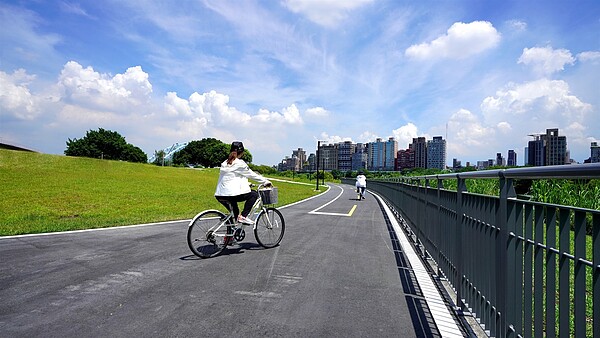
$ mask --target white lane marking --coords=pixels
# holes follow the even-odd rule
[[[356,205],[351,209],[349,213],[346,214],[338,213],[320,212],[318,211],[324,208],[330,204],[334,202],[343,194],[344,190],[341,186],[335,186],[341,190],[341,191],[335,198],[321,206],[307,213],[312,214],[322,215],[339,216],[343,216],[348,217],[352,216],[353,213],[356,208]]]
[[[424,266],[421,260],[414,250],[411,244],[404,233],[394,215],[386,204],[379,195],[371,192],[380,202],[383,206],[386,213],[391,222],[395,232],[415,275],[417,282],[423,293],[423,295],[430,310],[435,323],[442,337],[464,337],[455,322],[444,302],[438,290],[435,286],[428,272]]]
[[[330,190],[330,186],[326,184],[327,190],[324,191],[324,192],[314,196],[307,198],[303,200],[286,205],[279,207],[276,208],[278,209],[282,209],[299,204],[313,199],[321,196],[328,192]]]
[[[102,231],[133,228],[156,225],[165,225],[178,223],[182,222],[186,222],[186,226],[192,220],[190,219],[188,220],[181,220],[161,222],[150,223],[130,225],[109,227],[89,229],[77,230],[66,231],[45,233],[29,234],[18,235],[8,236],[0,236],[0,240],[5,239],[11,239],[27,237],[42,236],[46,236],[68,234],[73,234],[89,232]]]

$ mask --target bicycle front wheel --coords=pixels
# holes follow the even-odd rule
[[[216,210],[208,210],[200,213],[190,222],[187,235],[188,246],[195,255],[204,258],[214,257],[223,251],[226,247],[225,238],[227,227],[223,225],[219,227],[221,220],[227,216],[223,213]]]
[[[271,248],[276,246],[279,244],[283,237],[285,229],[285,224],[284,219],[280,211],[272,207],[270,207],[265,209],[258,215],[254,229],[254,234],[258,243],[265,248]]]

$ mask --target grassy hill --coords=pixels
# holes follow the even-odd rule
[[[210,208],[225,210],[213,197],[218,175],[218,169],[199,170],[186,168],[160,167],[153,165],[43,154],[0,149],[0,185],[2,189],[0,200],[0,236],[94,228],[192,218],[199,211]],[[317,194],[312,186],[276,182],[279,189],[279,206]]]

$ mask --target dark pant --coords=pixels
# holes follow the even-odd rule
[[[365,196],[364,195],[366,188],[367,187],[357,187],[357,193],[360,193],[361,196]]]
[[[215,196],[218,201],[222,204],[229,210],[231,210],[230,207],[231,207],[233,211],[236,218],[238,217],[239,213],[239,207],[237,203],[243,201],[245,202],[244,207],[242,211],[242,216],[247,217],[259,196],[257,191],[252,191],[245,194],[233,196]]]

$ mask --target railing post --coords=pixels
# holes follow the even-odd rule
[[[456,263],[457,282],[456,289],[456,303],[459,310],[464,310],[464,303],[462,294],[464,285],[463,282],[463,262],[464,260],[462,256],[463,248],[462,236],[463,220],[463,193],[467,191],[465,180],[458,175],[457,176],[457,188],[456,211],[456,221],[455,226],[456,230],[455,241],[455,249],[457,262]]]
[[[499,172],[499,182],[500,192],[499,203],[496,216],[496,225],[498,229],[498,236],[496,242],[496,258],[497,276],[500,276],[497,281],[496,290],[497,314],[496,336],[501,337],[515,337],[515,328],[511,325],[515,322],[510,319],[518,314],[513,314],[514,304],[514,290],[509,290],[514,285],[509,285],[514,279],[514,253],[512,249],[514,238],[512,243],[509,234],[514,231],[514,222],[510,218],[508,199],[516,197],[513,185],[513,180],[505,178],[502,172]],[[513,261],[509,261],[512,256]]]
[[[592,223],[593,229],[592,238],[593,254],[592,252],[593,262],[593,299],[593,337],[600,337],[600,214],[594,214]]]
[[[442,241],[442,238],[441,234],[446,232],[441,228],[442,224],[442,208],[441,189],[443,189],[443,180],[437,178],[437,216],[436,223],[434,227],[435,235],[436,261],[437,269],[437,276],[440,277],[442,276],[442,272],[441,267],[442,258],[440,246]]]

